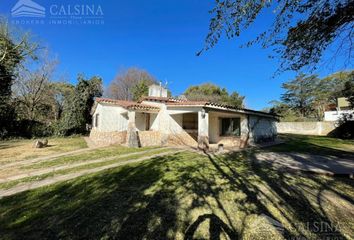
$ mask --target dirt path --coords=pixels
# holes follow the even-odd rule
[[[36,158],[27,160],[17,161],[10,163],[2,165],[1,164],[1,169],[9,168],[11,167],[23,165],[29,165],[33,163],[37,163],[37,162],[50,160],[65,156],[70,155],[75,155],[93,150],[95,148],[82,148],[84,149],[80,149],[72,151],[56,154],[54,154],[46,156]]]
[[[353,178],[354,172],[354,155],[345,159],[334,156],[322,156],[313,154],[291,153],[262,152],[255,154],[253,160],[257,162],[265,162],[271,164],[272,167],[285,171],[289,170],[306,172],[330,175],[345,175]]]
[[[97,159],[93,160],[83,161],[75,163],[70,163],[59,166],[48,167],[39,169],[40,170],[35,170],[24,172],[20,174],[14,175],[8,177],[0,178],[0,183],[5,183],[11,181],[19,180],[28,177],[40,176],[41,175],[51,173],[56,171],[68,169],[82,166],[97,163],[101,163],[115,159],[118,160],[123,158],[152,152],[157,151],[162,149],[150,149],[152,150],[141,151],[124,154],[118,156],[114,156]]]
[[[87,169],[83,170],[73,173],[62,175],[56,176],[35,182],[25,183],[6,190],[0,190],[0,198],[13,195],[22,192],[53,184],[56,183],[69,180],[92,173],[96,173],[105,170],[121,166],[132,163],[136,163],[151,159],[157,157],[159,157],[177,153],[185,151],[186,150],[175,150],[162,153],[144,157],[136,159],[129,160],[108,165],[91,169]]]

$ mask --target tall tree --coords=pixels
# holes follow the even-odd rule
[[[354,71],[342,71],[330,75],[320,79],[314,75],[308,76],[301,74],[294,80],[284,84],[283,87],[286,91],[281,98],[282,102],[275,101],[271,102],[273,106],[271,110],[272,111],[282,116],[282,120],[294,121],[299,120],[304,120],[304,117],[312,119],[315,118],[319,121],[322,121],[324,117],[324,113],[331,104],[336,104],[339,97],[350,96],[350,93],[345,95],[343,91],[344,91],[346,84],[349,90],[350,82],[354,82]]]
[[[6,131],[10,122],[12,122],[14,117],[13,110],[11,103],[11,89],[16,72],[18,67],[27,57],[31,57],[35,59],[35,52],[39,45],[30,42],[29,37],[27,34],[18,33],[16,34],[10,31],[10,29],[5,18],[0,18],[0,133]]]
[[[54,120],[57,121],[61,119],[64,108],[64,106],[68,105],[68,104],[70,97],[74,95],[74,91],[75,87],[71,84],[64,82],[52,82],[54,83],[50,83],[50,87],[49,87],[51,91],[53,101],[52,102],[52,108],[53,112]]]
[[[53,100],[52,91],[50,88],[50,83],[53,79],[52,78],[53,73],[57,64],[57,60],[52,60],[45,57],[39,64],[38,69],[30,69],[27,67],[22,68],[19,73],[14,83],[13,91],[16,103],[17,113],[21,118],[29,120],[46,121],[50,120],[50,113],[52,113],[52,105]]]
[[[354,108],[354,78],[351,79],[350,79],[346,82],[345,83],[344,87],[342,91],[342,96],[346,98],[349,102],[352,108]],[[354,75],[352,75],[353,77],[354,77]]]
[[[352,40],[354,36],[353,26],[354,26],[354,0],[301,0],[297,1],[281,0],[216,0],[214,8],[211,11],[212,17],[210,21],[209,30],[204,48],[198,55],[203,51],[211,48],[216,45],[223,34],[229,39],[237,37],[246,29],[250,27],[261,13],[265,10],[271,10],[275,13],[270,27],[262,32],[253,40],[247,43],[248,46],[254,43],[259,43],[265,48],[270,47],[274,47],[276,53],[279,54],[283,61],[280,67],[281,70],[299,70],[305,66],[314,65],[319,62],[324,52],[335,40],[340,41],[332,56],[333,58],[337,54],[345,54],[346,58],[346,62],[349,66],[353,57],[353,49]]]
[[[315,81],[316,82],[320,79],[315,75],[307,76],[304,74],[299,74],[295,79],[287,83],[284,83],[282,87],[287,91],[282,95],[281,99],[293,109],[298,111],[302,117],[306,117],[311,111],[314,98],[313,91]]]
[[[142,96],[148,94],[148,86],[157,82],[156,78],[146,71],[138,68],[132,67],[122,71],[118,73],[116,77],[111,83],[109,87],[108,92],[109,97],[116,99],[127,100],[138,100]]]
[[[78,82],[74,90],[74,94],[70,96],[67,102],[67,105],[64,106],[63,115],[60,126],[59,134],[63,135],[80,134],[86,132],[86,124],[90,124],[92,120],[90,112],[94,102],[94,98],[102,96],[102,78],[95,76],[87,80],[83,75],[78,75]]]
[[[227,105],[231,105],[236,107],[240,107],[240,108],[244,106],[243,103],[244,97],[239,95],[237,92],[232,92],[230,96],[228,92],[225,88],[220,88],[220,87],[214,84],[210,83],[205,83],[203,84],[189,87],[184,93],[188,100],[198,100],[215,102],[222,103]]]

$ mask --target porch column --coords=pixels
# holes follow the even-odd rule
[[[198,112],[198,148],[203,149],[205,150],[209,148],[209,115],[207,111],[204,110],[206,109],[202,109],[202,110]]]
[[[133,111],[128,111],[128,118],[127,135],[127,146],[130,147],[139,147],[139,143],[138,136],[135,123],[135,112]]]

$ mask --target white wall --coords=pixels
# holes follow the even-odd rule
[[[332,131],[336,128],[336,122],[280,122],[276,124],[277,128],[277,131],[280,133],[300,134],[309,135],[326,135]]]
[[[128,111],[123,108],[115,105],[111,105],[99,103],[93,115],[94,120],[97,113],[98,115],[99,113],[98,126],[98,127],[93,126],[93,128],[99,131],[104,132],[124,131],[127,130],[127,126],[128,122],[127,116],[125,113]]]
[[[255,142],[262,141],[262,140],[274,138],[277,134],[276,120],[272,118],[263,117],[251,115],[250,114],[249,119],[250,123],[249,124],[251,132],[250,135],[251,139]]]
[[[328,111],[324,112],[324,121],[336,121],[340,120],[344,113],[345,114],[354,114],[354,111],[346,110],[348,111]]]
[[[220,118],[240,118],[241,124],[241,136],[245,131],[244,127],[247,127],[247,124],[242,124],[242,123],[246,117],[244,114],[231,113],[215,112],[210,112],[209,115],[209,139],[211,143],[215,143],[219,142],[221,138],[220,135]]]

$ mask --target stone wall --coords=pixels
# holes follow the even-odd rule
[[[181,132],[183,133],[176,134],[172,134],[168,135],[167,141],[167,145],[172,146],[185,146],[198,147],[198,144],[196,140],[190,135],[186,132]]]
[[[294,134],[313,135],[326,135],[330,132],[334,130],[336,128],[335,123],[336,122],[280,122],[276,124],[278,133],[289,133]]]
[[[94,129],[92,129],[90,134],[90,138],[96,146],[108,146],[114,144],[125,144],[126,142],[127,131],[115,132],[101,132]]]
[[[240,142],[241,144],[240,137],[226,136],[228,137],[219,137],[219,140],[217,144],[222,144],[226,147],[237,147],[237,148],[241,147]]]
[[[141,147],[152,146],[159,146],[162,144],[162,140],[161,133],[157,131],[139,131],[138,134],[138,136],[140,144]]]

